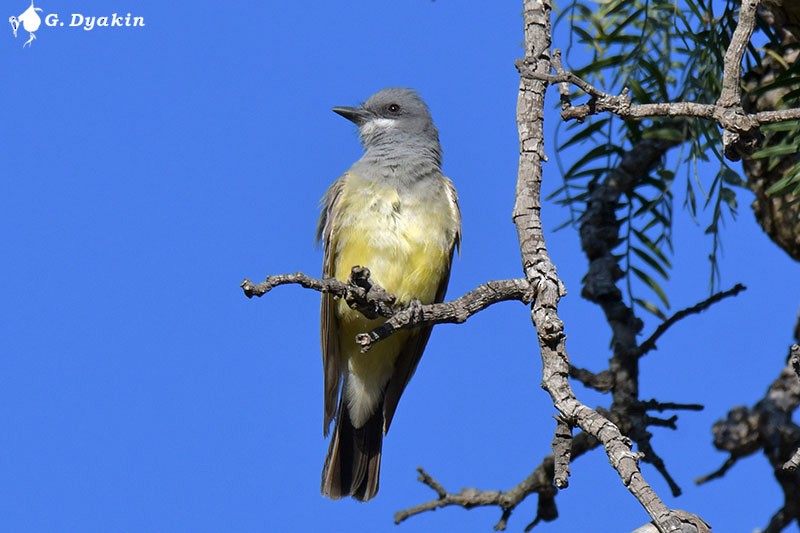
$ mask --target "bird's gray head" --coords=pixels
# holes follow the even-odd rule
[[[356,124],[359,128],[359,134],[365,149],[376,148],[387,150],[410,148],[420,148],[435,158],[439,162],[441,155],[438,134],[427,106],[414,90],[403,88],[386,88],[374,94],[361,107],[334,107],[333,111]]]

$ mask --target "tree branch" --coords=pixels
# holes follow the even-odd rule
[[[570,364],[569,373],[570,377],[577,380],[587,387],[595,390],[599,392],[608,392],[612,390],[614,386],[614,376],[610,371],[604,370],[598,373],[594,373],[585,369]]]
[[[704,410],[704,406],[700,404],[688,404],[669,402],[660,402],[655,400],[639,401],[639,408],[644,411],[657,411],[662,412],[666,410],[677,410],[700,411]]]
[[[800,119],[800,109],[773,110],[751,113],[718,104],[704,104],[692,102],[668,102],[648,104],[633,104],[626,89],[619,95],[611,95],[599,89],[571,72],[563,72],[555,74],[528,71],[522,62],[517,63],[523,70],[524,76],[533,80],[545,81],[549,84],[557,84],[561,87],[566,83],[574,85],[591,97],[587,104],[562,106],[561,118],[565,120],[583,120],[588,116],[606,112],[610,112],[622,118],[641,119],[658,117],[677,118],[696,118],[716,121],[722,128],[741,133],[749,132],[758,126]],[[564,103],[563,89],[560,89]]]
[[[724,58],[724,66],[721,92],[717,104],[727,108],[742,108],[741,94],[742,60],[747,47],[750,41],[756,23],[756,13],[760,0],[742,0],[739,13],[739,18]]]
[[[792,422],[792,415],[800,404],[800,381],[793,362],[800,357],[800,347],[796,344],[791,347],[787,363],[776,380],[770,385],[763,399],[751,408],[740,406],[730,410],[725,419],[717,421],[712,428],[715,447],[730,454],[729,458],[719,470],[695,480],[698,484],[720,477],[740,459],[762,450],[773,467],[775,477],[784,493],[784,505],[775,513],[765,531],[777,533],[793,521],[800,521],[800,471],[796,467],[800,445],[800,427]]]
[[[571,446],[573,436],[572,433],[572,428],[566,420],[557,415],[556,420],[557,424],[552,445],[554,460],[554,473],[553,482],[557,489],[565,489],[568,485],[568,478],[570,474]]]
[[[630,442],[611,421],[577,400],[568,381],[569,363],[563,324],[558,315],[558,302],[565,291],[547,251],[540,215],[541,201],[542,163],[544,159],[544,96],[547,85],[542,81],[523,75],[521,79],[517,110],[517,121],[520,143],[520,155],[515,205],[513,217],[517,230],[524,272],[537,291],[530,315],[537,332],[543,365],[543,386],[551,396],[554,405],[564,420],[571,426],[577,426],[602,442],[612,465],[617,471],[626,487],[643,506],[662,532],[682,530],[680,524],[644,479],[638,465],[638,455],[632,452]],[[551,43],[550,20],[550,3],[546,0],[525,0],[523,12],[526,49],[526,55],[522,63],[521,72],[548,73],[551,68],[549,49]]]
[[[724,67],[721,93],[716,105],[727,108],[735,115],[744,115],[742,100],[741,82],[742,76],[742,60],[746,49],[750,41],[756,22],[756,13],[760,0],[742,0],[740,5],[739,18],[724,58]],[[743,131],[729,127],[718,121],[723,128],[723,143],[725,156],[733,161],[737,161],[754,153],[760,146],[763,141],[764,137],[757,127]]]
[[[321,279],[312,278],[300,272],[292,274],[271,275],[263,282],[256,284],[246,278],[241,285],[245,295],[249,298],[262,296],[277,286],[288,284],[295,284],[344,299],[350,307],[357,310],[370,319],[381,317],[388,318],[383,324],[371,331],[358,334],[355,339],[362,347],[362,352],[366,352],[376,343],[390,336],[397,330],[444,323],[463,323],[471,316],[499,302],[513,300],[529,304],[533,298],[533,290],[528,280],[522,278],[487,282],[453,301],[425,305],[415,302],[403,307],[395,306],[396,297],[371,281],[369,269],[358,266],[352,268],[350,279],[346,283],[333,278]]]
[[[535,295],[531,309],[531,318],[536,329],[543,365],[542,385],[550,395],[559,414],[559,428],[554,440],[560,454],[571,428],[579,427],[584,431],[573,439],[573,459],[575,444],[584,435],[603,445],[612,465],[617,471],[626,487],[644,507],[662,533],[682,530],[681,522],[665,505],[645,481],[638,466],[640,454],[632,452],[631,443],[607,417],[581,403],[575,396],[567,379],[570,369],[563,324],[558,315],[558,303],[565,291],[547,251],[540,216],[544,136],[543,124],[545,83],[524,73],[546,74],[551,68],[549,57],[550,35],[550,0],[525,0],[523,12],[526,49],[525,59],[517,63],[522,74],[518,102],[517,120],[520,140],[520,158],[513,219],[517,230],[524,273]],[[510,492],[466,490],[458,494],[443,494],[436,489],[439,498],[396,515],[397,522],[416,514],[449,505],[457,505],[468,508],[478,505],[497,505],[504,511],[495,529],[504,529],[513,508],[531,492],[540,492],[540,507],[534,525],[548,513],[541,510],[555,509],[554,492],[545,499],[541,499],[545,489],[553,491],[554,461],[550,455],[543,464],[547,466],[546,478],[540,466],[531,476],[541,483],[539,490],[532,489],[528,479]],[[663,151],[679,143],[669,141],[651,141],[652,150],[640,152],[636,156],[654,154],[658,158]],[[632,163],[631,175],[641,170],[642,164]],[[420,479],[431,487],[430,475]],[[566,483],[566,474],[559,475],[562,484]],[[558,461],[563,464],[564,454]]]
[[[555,501],[557,490],[553,485],[555,463],[553,455],[548,455],[523,481],[506,491],[484,491],[472,488],[464,488],[458,493],[450,493],[437,481],[420,467],[417,469],[419,473],[418,480],[436,492],[437,498],[416,506],[394,513],[395,525],[413,516],[445,507],[456,506],[467,510],[477,507],[495,506],[501,508],[501,516],[494,528],[499,531],[505,530],[509,519],[516,507],[530,495],[536,492],[539,496],[536,519],[526,528],[526,531],[541,521],[553,521],[559,516]],[[580,433],[570,440],[571,447],[569,453],[570,458],[574,459],[594,449],[600,445],[599,441],[586,433]]]
[[[292,274],[270,275],[262,283],[256,284],[246,278],[240,285],[244,293],[248,298],[263,296],[277,286],[288,284],[298,284],[304,287],[345,299],[349,306],[356,309],[368,318],[372,319],[382,316],[387,317],[395,314],[394,305],[396,298],[381,287],[371,281],[369,269],[358,266],[353,266],[348,282],[343,282],[333,278],[321,279],[312,278],[300,272]]]
[[[390,336],[397,330],[425,325],[429,325],[445,323],[463,323],[471,316],[494,304],[504,301],[514,300],[529,304],[533,298],[533,289],[527,280],[521,278],[498,281],[491,281],[481,285],[472,291],[452,301],[435,304],[422,305],[418,303],[413,304],[395,312],[385,323],[370,332],[357,335],[356,340],[362,347],[361,351],[366,352],[376,343]]]
[[[708,474],[695,478],[695,483],[698,485],[703,484],[709,481],[723,477],[728,470],[735,465],[739,458],[733,455],[730,455],[723,464],[720,468]]]
[[[650,337],[639,346],[639,356],[643,356],[648,352],[656,348],[656,342],[669,328],[682,319],[693,314],[698,314],[704,311],[714,304],[728,297],[736,296],[736,295],[747,288],[741,284],[736,284],[734,287],[726,291],[719,292],[702,301],[695,305],[677,312],[659,325]]]
[[[764,137],[759,128],[761,125],[800,119],[800,109],[774,110],[751,114],[745,113],[742,104],[741,77],[742,59],[755,27],[757,8],[761,0],[742,0],[738,21],[724,59],[722,89],[716,104],[702,104],[691,102],[683,102],[644,104],[633,105],[625,87],[620,95],[610,95],[572,73],[564,71],[560,61],[560,51],[554,51],[552,66],[557,74],[529,68],[525,61],[518,61],[517,66],[523,78],[559,85],[562,110],[561,115],[564,120],[583,120],[588,116],[603,112],[611,112],[623,118],[636,119],[655,117],[667,117],[698,118],[715,121],[723,130],[723,143],[725,156],[734,162],[755,152],[762,144]],[[567,84],[574,85],[591,97],[588,104],[572,106]]]
[[[613,251],[618,244],[621,224],[615,213],[622,197],[634,188],[640,176],[645,175],[658,163],[669,149],[681,143],[676,140],[644,139],[622,157],[618,166],[600,181],[593,183],[589,190],[586,209],[580,219],[581,245],[589,261],[589,271],[584,280],[582,295],[602,308],[612,330],[614,354],[609,365],[610,380],[613,384],[610,414],[625,434],[636,442],[646,461],[652,463],[669,484],[673,494],[679,493],[680,489],[653,448],[650,442],[652,435],[647,429],[650,424],[661,423],[646,414],[647,404],[639,401],[638,378],[639,370],[637,336],[644,324],[625,303],[622,294],[616,283],[624,274]]]

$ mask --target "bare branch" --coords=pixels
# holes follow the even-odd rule
[[[798,448],[790,459],[783,464],[781,468],[786,471],[793,472],[800,468],[800,448]]]
[[[539,497],[536,517],[526,530],[539,522],[555,520],[558,516],[555,500],[557,490],[552,483],[554,475],[554,455],[548,455],[524,480],[514,487],[506,491],[483,491],[472,488],[466,488],[457,493],[449,493],[431,476],[420,467],[418,480],[436,492],[437,498],[411,508],[397,512],[394,517],[397,524],[415,515],[445,507],[454,506],[469,510],[476,507],[495,506],[502,510],[501,517],[495,527],[498,531],[506,529],[507,522],[515,508],[531,494],[537,493]],[[571,448],[569,455],[574,459],[594,449],[600,445],[599,441],[586,433],[579,433],[570,440]]]
[[[518,124],[521,148],[514,219],[518,234],[525,273],[536,293],[531,315],[537,331],[543,364],[543,386],[549,393],[564,423],[581,427],[584,431],[572,439],[572,458],[576,457],[579,443],[603,444],[611,462],[626,486],[642,504],[663,532],[680,530],[680,525],[644,479],[638,467],[639,455],[631,450],[631,443],[607,417],[577,401],[566,377],[570,371],[562,323],[557,312],[558,301],[565,292],[547,253],[539,213],[544,139],[542,126],[545,84],[522,76],[518,104]],[[532,474],[516,487],[502,494],[492,491],[463,490],[458,494],[439,495],[437,499],[396,514],[398,522],[416,514],[446,506],[457,505],[468,509],[478,505],[498,505],[503,513],[496,527],[503,530],[512,511],[518,503],[534,492],[540,495],[538,515],[531,525],[551,514],[555,517],[554,458],[550,455]],[[550,67],[548,60],[550,3],[542,0],[527,0],[524,9],[526,40],[528,47],[525,60],[518,63],[521,71],[546,72]],[[638,172],[656,162],[667,149],[680,143],[672,141],[645,140],[641,149],[627,159],[620,173],[616,173],[614,182],[622,187],[625,182],[632,183]],[[610,205],[615,206],[617,200],[611,199]]]
[[[771,519],[767,527],[763,529],[761,533],[781,533],[790,525],[795,521],[796,517],[792,512],[787,509],[787,506],[784,506],[776,512]]]
[[[798,378],[800,380],[800,346],[796,344],[793,344],[790,350],[789,366]],[[796,471],[800,468],[800,446],[798,446],[792,457],[781,466],[782,470],[792,473]]]
[[[559,489],[565,489],[568,485],[568,480],[570,473],[570,456],[572,436],[572,429],[568,422],[562,417],[558,416],[556,418],[557,424],[552,445],[554,460],[554,485]]]
[[[612,330],[614,354],[610,362],[613,400],[609,415],[625,434],[637,443],[645,461],[652,462],[671,487],[673,494],[679,493],[680,489],[653,448],[650,442],[652,435],[647,429],[656,420],[646,414],[646,409],[652,405],[638,399],[638,353],[637,336],[643,326],[642,322],[625,303],[616,282],[624,275],[614,254],[618,241],[621,224],[615,213],[621,196],[628,193],[638,181],[639,176],[646,175],[661,159],[669,149],[680,144],[678,140],[644,139],[623,156],[620,165],[591,187],[586,209],[580,219],[581,245],[590,263],[582,292],[583,297],[600,305]],[[677,527],[672,516],[669,526],[655,521],[662,532],[665,527]]]
[[[292,274],[271,275],[263,282],[256,284],[246,278],[240,285],[248,299],[254,296],[260,297],[267,293],[275,287],[287,284],[298,284],[304,287],[345,299],[349,306],[356,309],[370,319],[392,316],[395,312],[393,308],[396,298],[381,287],[371,281],[369,269],[358,266],[353,266],[349,280],[345,283],[333,278],[323,279],[312,278],[300,272]]]
[[[677,312],[659,325],[651,336],[640,345],[638,355],[643,356],[648,352],[656,348],[656,341],[673,325],[682,319],[693,314],[698,314],[704,311],[714,304],[728,297],[736,296],[742,291],[746,290],[745,286],[741,284],[736,284],[732,289],[716,293],[695,305]]]
[[[421,467],[416,468],[419,473],[418,480],[429,487],[437,493],[438,498],[402,511],[398,511],[394,516],[394,524],[399,524],[409,518],[427,511],[431,511],[448,506],[458,506],[468,509],[480,506],[502,506],[502,499],[503,493],[499,491],[479,491],[475,489],[465,488],[459,493],[450,493],[445,490],[440,483],[436,480]]]
[[[761,0],[742,0],[739,15],[739,19],[724,57],[724,68],[721,93],[717,102],[720,106],[729,108],[733,107],[742,108],[741,87],[740,88],[742,61],[743,57],[755,26],[757,7]]]
[[[647,439],[639,439],[637,442],[643,461],[654,466],[654,467],[662,476],[670,488],[671,494],[675,497],[679,496],[683,493],[680,487],[667,469],[666,465],[660,456],[654,449],[649,438]],[[650,417],[645,417],[645,422],[652,424],[654,420]],[[676,429],[673,422],[671,429]]]
[[[729,107],[718,104],[703,104],[692,102],[668,102],[648,104],[633,104],[626,89],[619,95],[608,94],[573,73],[563,71],[556,75],[531,71],[521,65],[525,77],[561,86],[566,83],[574,85],[591,97],[590,102],[581,105],[562,107],[561,117],[565,120],[584,120],[586,117],[604,112],[610,112],[622,118],[642,119],[660,117],[675,118],[679,117],[712,120],[724,128],[739,132],[748,132],[761,125],[800,119],[800,109],[771,110],[754,113],[746,113],[739,109],[733,110]]]
[[[693,514],[682,510],[677,509],[672,511],[681,523],[681,531],[687,533],[711,533],[711,527],[701,518]],[[651,522],[633,531],[632,533],[656,533],[658,530],[656,526]]]
[[[425,325],[448,323],[463,323],[471,316],[494,304],[504,301],[514,300],[529,304],[533,298],[533,291],[528,281],[522,278],[498,281],[491,281],[481,285],[472,291],[452,301],[435,304],[423,305],[415,303],[395,312],[385,323],[370,332],[357,335],[356,340],[362,347],[362,352],[366,352],[371,346],[393,334],[396,330]]]
[[[750,41],[756,23],[756,13],[760,0],[742,0],[739,12],[739,19],[724,58],[724,65],[722,87],[720,96],[716,104],[732,111],[734,115],[743,115],[741,83],[742,61],[746,48]],[[764,136],[756,127],[743,131],[729,127],[718,121],[723,128],[723,143],[725,156],[734,162],[754,153],[762,143]]]
[[[447,496],[447,493],[443,486],[430,476],[422,467],[418,467],[417,470],[419,473],[418,480],[428,486],[436,492],[439,498],[443,498]]]
[[[572,107],[569,82],[567,80],[558,83],[558,88],[560,96],[562,111]],[[553,50],[552,64],[557,76],[567,75],[562,65],[561,58],[561,52],[558,48]]]
[[[639,456],[631,451],[631,443],[610,420],[578,401],[568,381],[569,363],[563,324],[558,315],[558,302],[565,291],[547,251],[540,217],[541,201],[542,163],[544,159],[544,96],[547,85],[542,81],[525,75],[521,76],[517,110],[517,120],[520,144],[520,157],[513,219],[516,225],[525,275],[536,289],[536,297],[532,306],[531,317],[537,332],[543,365],[543,387],[547,390],[560,414],[568,423],[579,427],[602,442],[612,465],[617,471],[626,487],[643,506],[662,532],[680,531],[680,523],[644,479],[638,465]],[[550,3],[546,0],[525,0],[523,10],[526,52],[520,71],[547,74],[552,66],[549,59],[549,50],[551,42],[550,23]]]
[[[517,66],[523,78],[542,81],[552,84],[558,84],[561,96],[562,116],[564,120],[583,120],[588,116],[603,112],[611,112],[623,118],[640,119],[654,117],[669,117],[698,118],[715,121],[723,130],[724,155],[734,162],[755,152],[762,144],[764,137],[759,128],[760,125],[800,119],[800,109],[776,110],[751,114],[745,113],[742,104],[741,77],[742,59],[755,27],[757,8],[761,0],[744,0],[741,4],[739,19],[724,59],[722,89],[716,104],[700,104],[693,102],[677,102],[633,105],[625,87],[620,95],[610,95],[572,73],[564,71],[561,65],[559,50],[554,52],[552,66],[556,73],[533,69],[524,61],[518,61]],[[572,106],[567,84],[574,85],[591,97],[588,104]]]
[[[739,457],[732,455],[730,455],[723,464],[720,468],[706,475],[698,477],[694,480],[696,484],[700,485],[712,480],[722,477],[730,468],[734,466],[737,461],[738,461]]]
[[[662,412],[666,410],[679,410],[702,411],[705,407],[700,404],[688,404],[669,402],[661,402],[654,400],[649,400],[645,401],[641,401],[638,407],[645,411],[657,411]]]
[[[571,364],[569,368],[569,376],[579,381],[585,386],[600,392],[608,392],[612,390],[614,385],[614,375],[608,370],[604,370],[598,373],[594,373],[585,369],[577,367]]]
[[[648,416],[645,417],[645,420],[648,426],[664,427],[669,429],[676,430],[677,428],[676,423],[678,419],[678,415],[674,415],[668,418],[664,418]]]
[[[731,409],[725,418],[716,422],[712,429],[715,447],[729,453],[730,457],[720,469],[695,481],[701,483],[722,476],[738,460],[761,450],[774,469],[774,475],[784,494],[784,506],[775,513],[765,531],[777,533],[793,521],[800,521],[800,471],[797,467],[800,444],[800,427],[792,421],[792,415],[800,404],[800,381],[794,367],[796,358],[800,358],[800,346],[795,344],[791,347],[786,364],[779,375],[768,388],[763,399],[751,408],[742,406]]]
[[[263,296],[278,285],[295,284],[344,299],[350,307],[356,309],[370,319],[381,317],[387,318],[385,323],[371,331],[358,334],[356,340],[365,352],[376,343],[388,337],[398,330],[426,325],[446,323],[463,323],[471,316],[499,302],[514,300],[529,304],[533,298],[533,290],[528,280],[522,278],[487,282],[453,301],[426,305],[414,302],[404,307],[395,306],[396,297],[371,281],[369,269],[357,266],[352,269],[350,280],[346,283],[333,278],[321,279],[312,278],[302,273],[276,275],[268,276],[265,281],[257,284],[246,278],[240,285],[248,298]]]

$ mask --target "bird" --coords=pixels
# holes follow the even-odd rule
[[[322,199],[317,238],[324,246],[323,276],[346,281],[355,265],[368,268],[372,281],[396,296],[396,307],[443,302],[455,251],[461,251],[461,215],[456,191],[451,180],[441,173],[442,147],[428,107],[415,90],[404,88],[386,88],[369,97],[360,107],[333,107],[333,111],[357,125],[364,155],[330,186]],[[385,322],[384,318],[368,319],[344,301],[323,293],[321,304],[321,336],[324,382],[324,436],[329,436],[331,421],[336,421],[323,467],[321,493],[332,500],[348,496],[361,501],[371,500],[378,492],[383,437],[388,430],[400,398],[417,367],[431,333],[432,325],[400,330],[363,353],[355,335],[373,330]]]

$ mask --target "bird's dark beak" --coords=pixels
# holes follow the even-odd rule
[[[373,116],[371,112],[361,107],[335,107],[331,110],[354,123],[358,126],[365,124]]]

